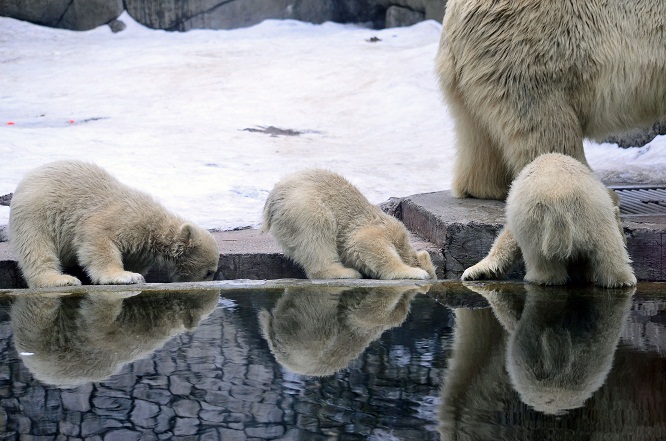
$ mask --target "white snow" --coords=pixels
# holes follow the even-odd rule
[[[449,189],[454,139],[453,125],[438,90],[433,65],[442,25],[431,20],[409,27],[377,31],[356,25],[269,20],[250,28],[231,30],[197,30],[181,34],[145,29],[125,14],[121,18],[129,27],[115,35],[106,26],[85,33],[46,28],[8,18],[0,17],[0,195],[11,193],[25,172],[41,164],[59,159],[74,158],[95,162],[128,184],[152,194],[167,207],[210,229],[226,229],[258,225],[265,197],[276,181],[289,172],[308,167],[323,167],[342,173],[376,204],[396,196]],[[659,137],[642,149],[621,149],[614,145],[585,144],[589,162],[602,176],[637,182],[666,182],[666,137]],[[276,136],[242,130],[269,126],[301,132],[301,136]],[[9,208],[0,206],[0,226],[8,222]]]

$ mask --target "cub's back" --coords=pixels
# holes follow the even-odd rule
[[[145,203],[150,197],[121,183],[102,168],[94,164],[73,160],[71,161],[59,161],[50,163],[37,168],[28,173],[18,185],[13,197],[11,206],[12,210],[19,209],[24,205],[28,204],[32,207],[50,210],[52,214],[63,211],[86,210],[107,205],[121,200],[125,203]]]
[[[288,204],[293,207],[301,207],[306,209],[314,204],[326,206],[339,220],[352,216],[366,216],[372,214],[377,210],[359,190],[343,177],[333,172],[321,169],[308,169],[288,176],[278,183],[273,191],[275,201],[279,200],[284,204]]]
[[[560,203],[574,199],[581,199],[592,204],[602,201],[605,203],[609,197],[604,185],[593,175],[592,171],[576,159],[557,153],[549,153],[538,157],[524,168],[513,183],[507,199],[507,210],[515,206],[530,205],[538,203],[546,205],[553,203]]]

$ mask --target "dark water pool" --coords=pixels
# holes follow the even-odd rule
[[[292,286],[287,288],[199,289],[189,291],[93,292],[86,294],[0,297],[0,440],[338,440],[666,440],[666,284],[646,284],[629,291],[606,291],[587,288],[542,288],[511,283],[462,285],[450,282],[429,287],[382,286],[371,288],[342,288],[326,286]]]

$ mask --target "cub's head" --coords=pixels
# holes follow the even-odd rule
[[[175,282],[200,281],[208,281],[213,279],[218,269],[219,261],[219,252],[216,241],[209,232],[192,224],[186,223],[181,226],[175,238],[174,243],[171,248],[171,261],[173,265],[171,272],[171,279]]]

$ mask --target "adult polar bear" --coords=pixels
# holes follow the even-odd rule
[[[558,1],[526,0],[448,0],[437,62],[441,86],[455,120],[457,137],[457,157],[454,171],[453,192],[458,197],[505,199],[511,182],[524,166],[541,154],[552,152],[569,155],[586,164],[582,141],[584,137],[600,138],[611,133],[650,124],[666,115],[666,2],[662,0],[580,0]]]

